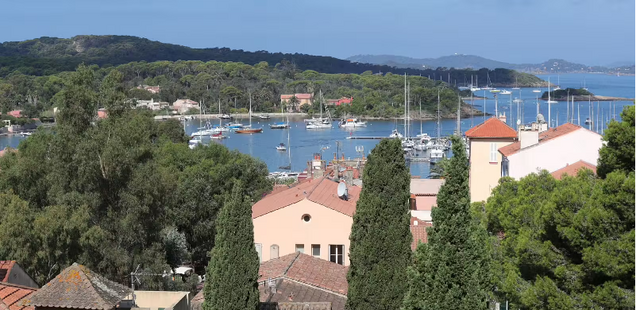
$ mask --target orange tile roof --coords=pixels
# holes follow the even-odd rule
[[[15,261],[0,261],[0,282],[8,282],[9,280],[9,275],[11,271],[11,270],[15,264]]]
[[[575,131],[579,129],[584,129],[583,127],[569,123],[553,128],[547,130],[543,132],[539,133],[539,144],[549,141],[555,138],[563,136],[567,134]],[[522,142],[518,141],[509,145],[499,148],[500,153],[505,156],[509,156],[516,153],[520,150]]]
[[[473,138],[517,138],[517,132],[499,119],[495,117],[491,117],[483,123],[476,126],[470,129],[465,133],[466,137]]]
[[[27,306],[23,304],[26,299],[31,296],[36,289],[18,285],[0,282],[0,309],[5,310],[34,310],[34,306]]]
[[[324,206],[346,215],[352,216],[355,211],[355,207],[360,194],[361,189],[356,186],[348,186],[349,199],[345,201],[341,199],[337,196],[337,188],[339,183],[333,181],[326,178],[310,179],[286,190],[273,194],[268,195],[252,206],[252,218],[256,218],[306,199]]]
[[[587,162],[581,160],[577,162],[566,166],[551,173],[551,174],[555,179],[560,180],[561,180],[564,174],[566,174],[570,176],[576,176],[579,170],[583,169],[587,169],[592,170],[596,175],[596,166]]]
[[[413,239],[412,241],[411,248],[414,252],[419,243],[427,243],[427,233],[426,229],[429,227],[432,227],[432,223],[420,219],[416,217],[411,217],[410,226],[410,230],[412,234]]]

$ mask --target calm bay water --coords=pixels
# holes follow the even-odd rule
[[[205,141],[211,143],[220,143],[230,148],[259,158],[265,162],[271,171],[279,171],[278,167],[287,165],[289,161],[288,153],[277,151],[275,147],[280,143],[287,143],[287,136],[289,131],[291,151],[292,171],[301,171],[305,169],[308,161],[312,158],[314,153],[323,153],[323,158],[332,159],[335,152],[339,150],[339,155],[352,158],[359,157],[359,149],[367,155],[380,140],[360,140],[346,139],[350,136],[366,136],[387,137],[394,128],[404,133],[403,120],[389,121],[369,121],[367,127],[346,130],[338,128],[335,123],[333,129],[307,130],[302,118],[290,118],[291,130],[273,130],[267,125],[284,120],[274,118],[265,121],[253,119],[253,127],[264,127],[263,134],[243,135],[229,133],[229,138],[219,141]],[[619,76],[588,74],[563,74],[559,76],[555,75],[539,75],[539,77],[546,80],[550,77],[551,82],[556,83],[558,78],[561,88],[580,88],[585,84],[591,92],[597,95],[634,98],[635,88],[635,76]],[[498,95],[498,113],[505,113],[511,126],[515,127],[517,115],[522,119],[522,123],[530,123],[536,119],[537,99],[533,89],[525,88],[519,90],[512,90],[513,95]],[[480,99],[473,102],[476,108],[491,114],[495,114],[495,100],[490,92],[478,91],[475,95],[487,97],[486,101]],[[437,136],[436,121],[412,121],[410,135],[416,135],[421,130],[432,136]],[[567,106],[563,101],[551,106],[553,125],[566,123]],[[430,165],[426,162],[411,164],[411,174],[427,178],[430,172]],[[24,137],[18,136],[0,137],[0,149],[9,146],[15,148]],[[441,120],[441,135],[448,135],[454,132],[457,120]],[[483,117],[461,119],[462,132],[484,121]],[[574,103],[576,109],[580,104],[580,116],[582,124],[589,115],[589,106],[587,102]],[[599,107],[605,119],[609,119],[612,115],[609,102],[601,102]],[[186,122],[186,132],[189,134],[197,130],[199,123],[198,119]],[[632,101],[614,102],[617,120],[624,105],[633,105]],[[547,120],[548,106],[546,102],[539,100],[540,111]],[[514,98],[520,98],[524,101],[518,112],[516,103],[511,103]],[[577,123],[578,113],[574,113],[574,123]],[[246,124],[249,120],[234,120]],[[598,105],[593,102],[595,113]],[[543,87],[542,92],[548,89]],[[213,125],[219,122],[212,121]],[[413,111],[418,109],[414,106]]]

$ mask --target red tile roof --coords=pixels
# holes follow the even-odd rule
[[[15,261],[0,261],[0,282],[7,282],[9,281],[9,277],[11,270],[15,264]]]
[[[348,186],[348,200],[340,199],[337,195],[337,188],[339,183],[325,178],[318,179],[310,179],[286,190],[273,194],[268,195],[252,206],[252,218],[256,218],[306,199],[349,216],[353,216],[356,204],[360,194],[361,189],[356,186]]]
[[[410,225],[410,229],[413,237],[411,248],[414,252],[419,243],[427,243],[427,233],[426,229],[433,226],[431,222],[424,221],[416,217],[411,217]]]
[[[473,138],[517,138],[517,132],[499,119],[495,117],[491,117],[483,123],[476,126],[470,129],[465,133],[466,137]]]
[[[559,180],[562,179],[563,175],[566,174],[570,176],[576,176],[579,170],[583,169],[587,169],[592,170],[596,175],[596,166],[587,162],[581,160],[577,162],[566,166],[551,173],[554,178]]]
[[[5,283],[0,282],[0,310],[34,310],[33,306],[24,305],[25,300],[27,300],[37,289],[13,284]]]
[[[563,136],[567,134],[583,128],[580,126],[569,123],[553,128],[547,130],[543,132],[539,133],[539,144]],[[519,151],[521,147],[521,143],[522,142],[518,141],[509,145],[499,148],[500,153],[505,156],[509,156]]]
[[[37,307],[50,308],[72,308],[81,309],[110,310],[116,307],[117,304],[131,294],[132,289],[106,279],[90,270],[84,266],[75,263],[64,270],[55,278],[34,293],[25,304]]]

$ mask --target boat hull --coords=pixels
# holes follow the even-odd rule
[[[257,128],[259,129],[243,129],[235,130],[235,133],[240,134],[249,134],[258,133],[262,133],[263,129],[261,128]]]

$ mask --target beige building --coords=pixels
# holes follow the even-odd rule
[[[297,103],[298,104],[294,107],[288,107],[288,110],[293,109],[299,110],[301,106],[306,105],[304,104],[312,105],[313,103],[314,98],[313,94],[309,93],[298,93],[294,94],[282,94],[281,97],[281,104],[286,104],[291,101],[295,96]]]
[[[268,195],[254,205],[252,209],[252,215],[254,227],[254,240],[260,261],[264,262],[298,252],[345,266],[349,266],[349,238],[357,201],[360,195],[361,187],[353,185],[348,187],[348,193],[346,199],[338,197],[337,190],[339,183],[324,177],[323,178],[309,179],[293,187],[278,191]],[[412,246],[413,250],[421,242],[427,242],[426,228],[431,226],[430,220],[421,219],[411,214],[410,230],[413,236]],[[426,188],[426,192],[435,191],[435,185]]]
[[[502,121],[493,117],[467,131],[466,136],[469,140],[469,159],[470,167],[469,182],[471,198],[471,202],[486,201],[490,195],[493,188],[497,186],[499,180],[502,175],[502,155],[499,151],[500,148],[514,143],[517,139],[517,132]]]
[[[190,292],[166,291],[135,291],[126,298],[129,300],[133,300],[135,305],[132,309],[135,310],[191,310],[190,299]]]

